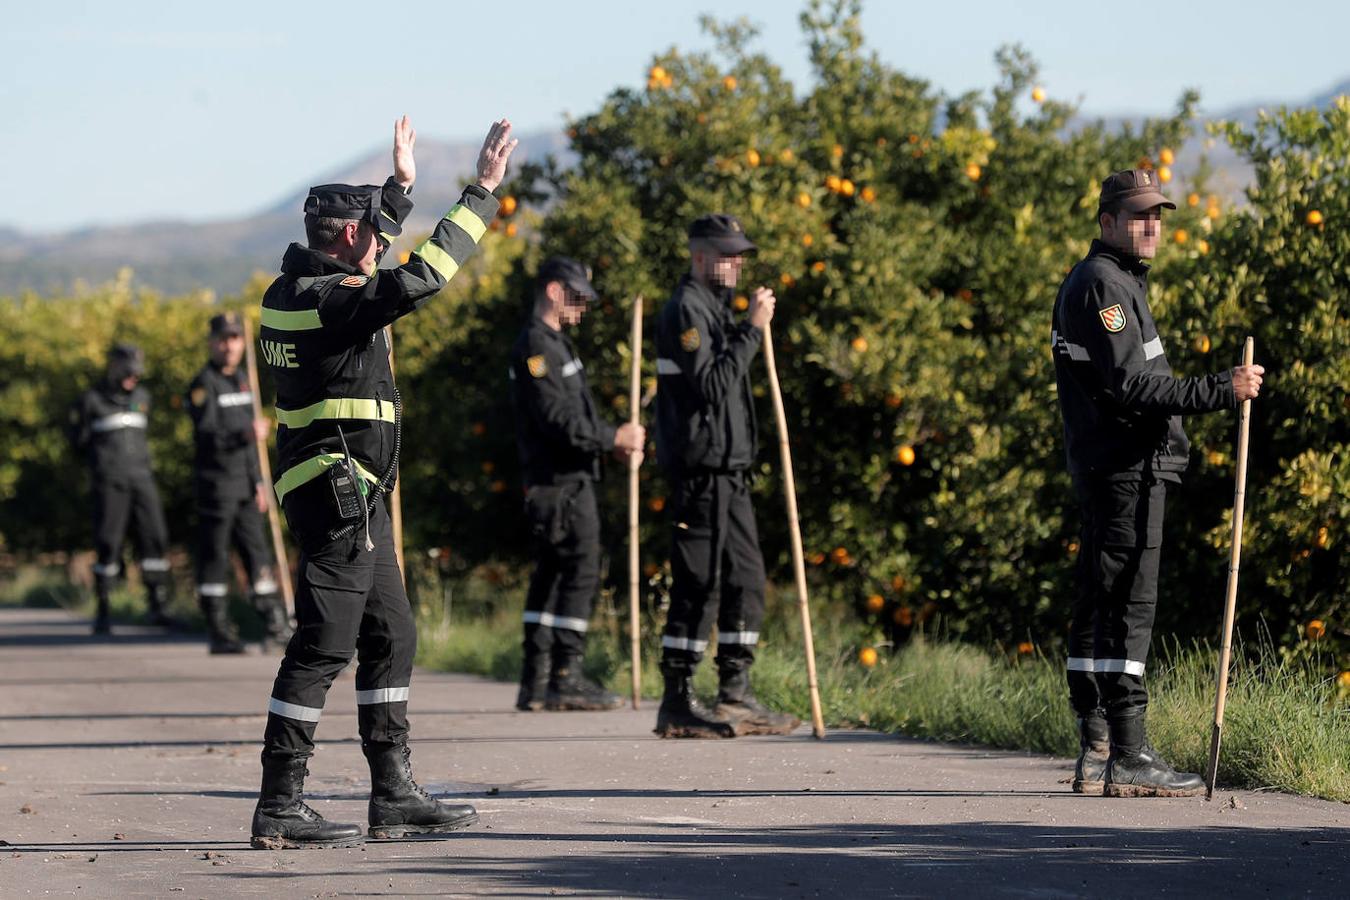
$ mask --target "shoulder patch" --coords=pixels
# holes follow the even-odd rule
[[[369,280],[369,276],[359,275],[351,275],[342,279],[339,285],[343,287],[351,287],[355,288],[364,286]]]
[[[1116,304],[1108,308],[1099,310],[1099,315],[1106,330],[1111,333],[1118,333],[1126,327],[1126,316],[1121,304]]]
[[[194,407],[201,407],[205,402],[207,395],[206,387],[198,386],[192,389],[189,396],[190,401]]]
[[[691,328],[680,334],[680,344],[683,350],[687,352],[692,352],[697,350],[701,345],[701,337],[697,328]]]
[[[528,370],[533,377],[537,379],[545,377],[548,373],[548,368],[545,356],[541,354],[528,357],[526,362]]]

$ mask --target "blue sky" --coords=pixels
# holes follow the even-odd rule
[[[699,13],[748,18],[762,26],[761,45],[799,84],[809,79],[797,17],[804,2],[759,0],[651,4],[602,0],[398,4],[237,0],[226,4],[126,2],[117,3],[14,4],[8,7],[0,40],[0,98],[7,113],[0,128],[0,183],[13,226],[32,233],[157,218],[197,221],[250,214],[330,169],[387,144],[393,117],[407,111],[422,135],[450,139],[480,135],[494,116],[509,115],[522,129],[561,128],[565,113],[589,112],[616,84],[641,85],[650,56],[673,45],[689,50],[708,46],[697,25]],[[1350,4],[1341,2],[1101,4],[1062,2],[869,0],[862,15],[868,42],[886,61],[951,93],[988,86],[994,78],[993,52],[1001,43],[1022,42],[1039,59],[1051,95],[1080,100],[1087,112],[1166,112],[1186,86],[1199,88],[1208,111],[1254,100],[1300,101],[1350,75],[1343,47],[1350,20]],[[1115,40],[1131,42],[1133,50],[1114,49]]]

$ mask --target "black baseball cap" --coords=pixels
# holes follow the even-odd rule
[[[1140,212],[1158,207],[1176,210],[1176,205],[1161,193],[1159,177],[1155,171],[1137,168],[1115,172],[1103,181],[1099,198],[1099,207],[1110,210],[1124,210],[1132,212]]]
[[[540,265],[537,275],[537,284],[541,290],[550,282],[559,282],[588,302],[597,299],[597,294],[590,282],[590,270],[575,259],[561,256],[554,256],[546,260]]]
[[[363,220],[368,222],[380,233],[394,238],[402,233],[399,223],[381,211],[382,201],[382,187],[374,185],[327,184],[311,187],[304,203],[303,210],[305,214],[333,218]]]
[[[726,214],[709,214],[696,219],[688,229],[689,240],[701,240],[710,243],[721,253],[728,256],[739,255],[757,252],[757,247],[746,235],[743,226],[736,217]]]
[[[213,316],[209,322],[209,337],[216,338],[230,336],[242,336],[244,332],[242,321],[239,315],[233,312],[225,312]]]
[[[107,369],[112,378],[116,381],[120,381],[128,377],[141,377],[144,373],[144,353],[137,345],[126,343],[116,343],[109,349],[107,357]]]

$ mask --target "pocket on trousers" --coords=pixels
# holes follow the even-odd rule
[[[709,474],[699,474],[687,477],[681,480],[676,487],[672,515],[672,524],[676,530],[701,535],[711,534],[714,515],[714,485],[716,476]]]
[[[373,565],[352,565],[338,563],[321,559],[308,559],[304,571],[304,577],[309,586],[318,592],[351,592],[364,598],[369,592],[373,584],[374,569]]]
[[[555,543],[562,538],[564,525],[562,513],[563,488],[551,485],[540,485],[529,488],[525,500],[525,515],[533,537],[550,544]]]
[[[1165,486],[1161,483],[1115,482],[1105,484],[1099,495],[1101,529],[1101,543],[1106,546],[1141,548],[1155,548],[1161,546],[1165,508]]]

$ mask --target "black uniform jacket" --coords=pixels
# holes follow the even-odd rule
[[[1061,287],[1054,306],[1052,341],[1059,401],[1063,418],[1069,470],[1073,476],[1106,475],[1142,476],[1145,472],[1167,480],[1178,480],[1188,465],[1189,441],[1182,427],[1181,415],[1214,411],[1236,406],[1230,371],[1190,378],[1174,377],[1147,302],[1147,266],[1095,240],[1087,257],[1075,266]]]
[[[242,366],[228,376],[215,363],[208,363],[195,377],[186,393],[185,406],[193,420],[195,448],[194,466],[198,495],[225,499],[253,496],[261,479],[253,426],[254,414],[254,397]]]
[[[494,195],[472,184],[404,265],[368,276],[327,255],[293,243],[283,256],[281,276],[267,289],[262,302],[260,349],[277,386],[278,466],[274,481],[278,498],[323,473],[342,457],[339,427],[360,474],[373,483],[390,467],[394,442],[394,384],[384,327],[419,308],[448,282],[472,254],[499,206]],[[382,209],[401,225],[413,205],[391,178],[384,186]]]
[[[598,480],[600,473],[600,454],[613,448],[616,429],[599,417],[582,365],[571,339],[533,315],[512,347],[509,371],[512,387],[518,449],[525,481],[528,486],[553,484],[582,479]]]
[[[656,344],[658,378],[656,447],[660,465],[675,474],[704,470],[738,471],[750,468],[757,452],[757,427],[749,375],[750,366],[764,334],[747,322],[737,323],[729,305],[731,291],[715,292],[686,275],[658,315]]]
[[[135,478],[152,476],[151,458],[147,441],[147,432],[150,394],[140,383],[129,393],[105,380],[83,394],[71,410],[69,436],[76,449],[86,455],[96,482],[121,483]]]

